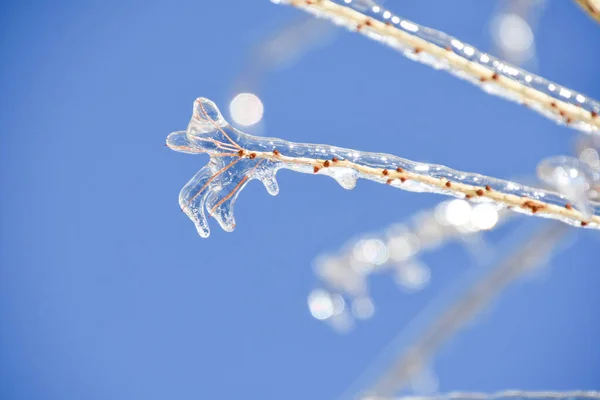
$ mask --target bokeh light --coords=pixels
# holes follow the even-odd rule
[[[244,126],[249,126],[254,125],[261,121],[264,111],[264,107],[262,102],[258,96],[252,93],[238,93],[233,99],[230,104],[230,111],[232,119],[238,124]]]

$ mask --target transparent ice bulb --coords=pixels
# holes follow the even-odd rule
[[[589,196],[590,189],[594,186],[594,182],[598,183],[598,176],[590,169],[589,165],[573,157],[563,156],[555,156],[544,159],[538,164],[538,176],[546,183],[550,185],[563,194],[587,217],[591,217],[592,211]]]

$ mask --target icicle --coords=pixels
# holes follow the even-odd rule
[[[354,189],[357,183],[358,177],[358,173],[354,170],[349,168],[343,167],[332,167],[323,169],[319,172],[329,176],[333,178],[345,189],[350,190]]]

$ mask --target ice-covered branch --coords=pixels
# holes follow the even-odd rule
[[[570,391],[534,391],[512,390],[503,391],[493,393],[471,392],[453,392],[428,396],[405,396],[394,398],[397,400],[494,400],[507,399],[516,400],[520,399],[553,400],[567,400],[588,399],[593,400],[600,399],[600,392],[596,391],[584,391],[580,390]]]
[[[438,193],[467,199],[478,202],[490,202],[522,213],[560,220],[573,226],[600,229],[600,207],[589,205],[585,213],[574,207],[565,195],[477,174],[458,171],[439,165],[416,162],[388,154],[364,152],[325,145],[294,143],[280,139],[255,137],[234,129],[223,117],[214,103],[206,98],[199,98],[194,102],[193,114],[186,130],[172,133],[167,138],[167,147],[181,152],[195,154],[207,153],[210,157],[209,163],[196,174],[181,191],[179,200],[181,208],[194,222],[200,235],[205,238],[210,234],[205,211],[216,219],[224,230],[231,231],[235,228],[233,206],[239,192],[252,179],[259,179],[271,195],[279,193],[275,173],[283,168],[305,173],[325,175],[332,177],[344,188],[353,189],[359,177],[409,191]]]
[[[600,103],[570,89],[558,85],[478,50],[474,47],[444,33],[430,28],[421,26],[398,16],[376,4],[362,0],[271,0],[276,3],[283,3],[295,6],[319,17],[325,18],[402,52],[406,57],[438,69],[444,69],[456,76],[478,85],[486,92],[511,100],[535,110],[554,121],[584,132],[599,134],[600,128]]]
[[[600,23],[600,0],[575,0],[585,11],[587,13],[599,23]]]

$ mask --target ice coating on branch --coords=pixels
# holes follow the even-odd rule
[[[179,202],[182,209],[194,223],[201,237],[208,237],[210,233],[207,216],[213,216],[225,231],[231,231],[236,227],[233,212],[234,204],[240,191],[252,179],[259,179],[271,195],[276,195],[279,191],[275,175],[277,163],[269,160],[240,157],[237,153],[242,149],[237,143],[245,143],[243,136],[247,136],[233,129],[223,117],[219,110],[213,102],[204,98],[199,98],[194,103],[193,114],[186,130],[171,133],[167,139],[167,146],[177,151],[192,154],[208,153],[211,159],[185,186],[180,193]]]
[[[360,33],[398,51],[408,58],[430,66],[439,70],[446,70],[451,74],[481,87],[486,92],[525,105],[557,123],[588,133],[600,134],[600,102],[503,61],[443,32],[414,23],[393,13],[377,4],[368,7],[366,4],[375,3],[364,0],[325,0],[311,1],[285,0],[271,0],[275,3],[289,4],[297,7],[320,18],[330,19],[333,23]]]
[[[538,166],[538,176],[545,182],[555,188],[566,196],[588,219],[592,214],[592,205],[590,201],[590,193],[593,188],[598,186],[600,182],[600,175],[592,170],[588,164],[573,157],[563,156],[556,156],[543,159]]]
[[[214,103],[206,98],[198,98],[194,103],[193,114],[186,130],[171,133],[167,139],[167,146],[174,150],[190,154],[209,154],[210,160],[182,189],[179,198],[181,208],[195,224],[200,236],[207,237],[210,232],[207,220],[208,216],[213,216],[225,231],[231,231],[235,228],[234,205],[238,195],[248,182],[254,179],[260,180],[271,195],[276,195],[279,190],[275,175],[282,168],[304,173],[331,176],[345,189],[352,189],[359,178],[370,180],[408,191],[437,193],[463,198],[475,202],[491,202],[501,207],[509,207],[515,211],[560,220],[577,227],[600,228],[600,208],[595,203],[577,210],[569,204],[571,193],[567,195],[525,186],[512,182],[454,170],[440,165],[415,162],[388,154],[363,152],[324,145],[295,143],[279,139],[251,136],[235,129],[225,120]]]

